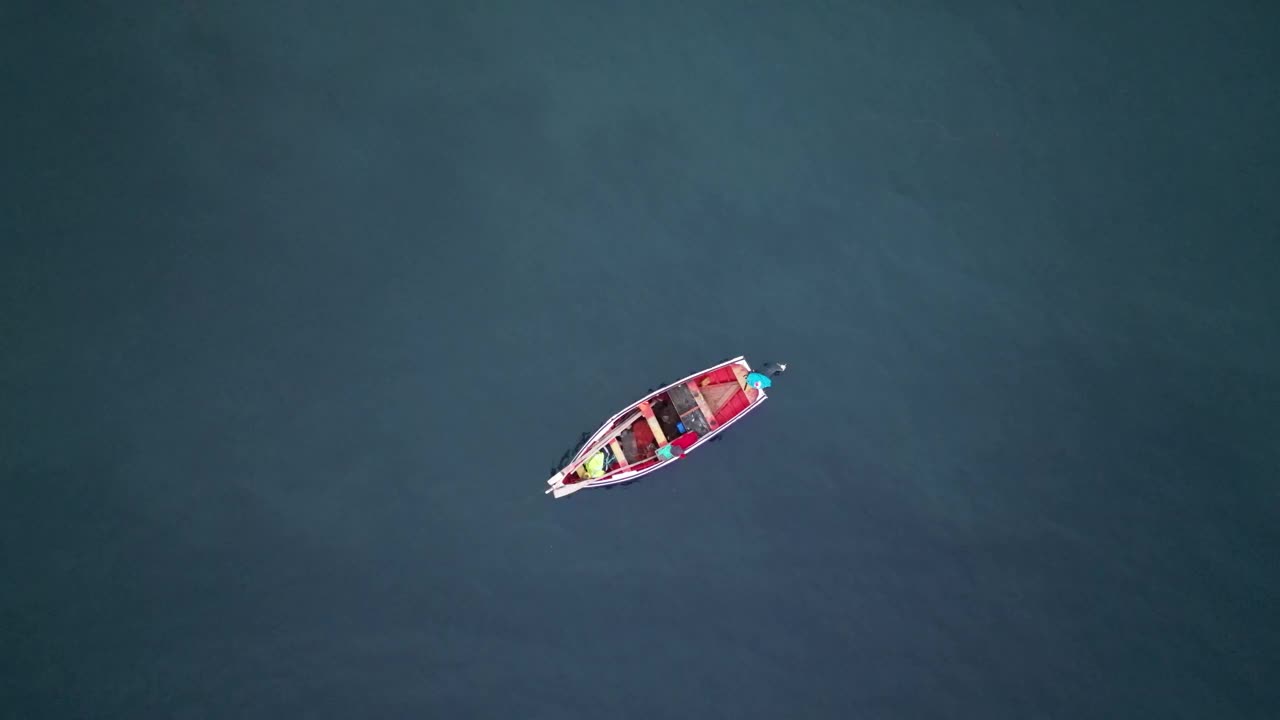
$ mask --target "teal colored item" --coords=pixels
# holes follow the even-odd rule
[[[658,449],[656,454],[660,461],[664,461],[673,459],[684,454],[684,448],[681,446],[672,444],[668,444]]]
[[[762,374],[755,372],[751,372],[746,376],[745,381],[748,387],[756,387],[760,389],[768,388],[772,385],[770,378]]]

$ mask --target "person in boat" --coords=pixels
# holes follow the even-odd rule
[[[606,474],[606,455],[604,450],[602,449],[591,456],[582,466],[587,479],[595,479],[601,477]]]
[[[745,381],[748,387],[753,387],[758,390],[762,390],[771,387],[772,382],[771,378],[781,375],[786,369],[786,363],[773,363],[769,362],[762,365],[763,372],[757,372],[753,371],[746,376]]]

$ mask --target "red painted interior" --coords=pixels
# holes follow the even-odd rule
[[[715,413],[715,427],[721,426],[751,405],[745,393],[740,388]],[[705,380],[710,380],[709,384],[736,383],[737,379],[729,365],[695,378],[689,381],[702,388]],[[643,418],[633,423],[632,430],[637,447],[644,448],[655,440],[647,422]],[[698,433],[689,431],[670,441],[688,450],[699,438]],[[657,463],[656,457],[637,463],[632,463],[627,470],[640,470],[648,468]],[[565,480],[566,485],[579,481],[575,476]]]

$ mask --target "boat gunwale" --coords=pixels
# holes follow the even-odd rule
[[[613,429],[618,420],[641,404],[677,386],[720,369],[741,362],[749,372],[751,368],[744,356],[740,355],[689,375],[647,394],[611,417],[584,443],[583,447],[567,467],[571,467],[584,457],[586,451],[606,433]],[[630,467],[617,469],[613,472],[584,483],[584,488],[599,487],[630,481],[670,464],[659,462],[637,470]],[[712,431],[700,437],[684,451],[686,455],[714,437],[767,399],[767,395],[761,388],[757,398]],[[650,462],[651,458],[636,461],[632,465]]]

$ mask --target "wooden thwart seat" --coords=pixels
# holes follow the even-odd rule
[[[654,416],[648,416],[646,419],[655,439],[660,447],[667,444],[668,441],[661,427]]]
[[[611,441],[609,446],[620,467],[625,468],[629,466],[629,464],[617,439]]]
[[[647,401],[640,404],[640,411],[645,419],[659,447],[666,445],[668,441],[660,425],[657,420],[649,403]]]

